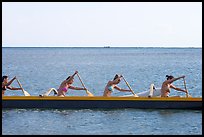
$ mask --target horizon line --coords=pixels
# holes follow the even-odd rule
[[[114,47],[109,46],[105,46],[101,47],[103,46],[99,47],[89,46],[84,47],[86,46],[81,47],[79,46],[75,47],[71,47],[70,45],[70,47],[64,46],[39,46],[41,47],[33,46],[2,46],[2,48],[202,48],[202,46],[200,47],[172,47],[174,46],[170,47],[172,46],[166,47],[161,47],[157,46],[159,47],[145,46],[135,47],[129,46],[131,47],[125,46],[117,46],[119,47],[113,46]]]

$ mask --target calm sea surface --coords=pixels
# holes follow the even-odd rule
[[[185,74],[187,87],[191,96],[196,97],[202,97],[202,48],[2,48],[2,75],[9,75],[10,78],[17,76],[26,91],[33,95],[37,96],[52,87],[58,88],[61,82],[69,76],[73,74],[77,69],[84,83],[91,93],[97,96],[103,95],[104,88],[107,82],[112,79],[116,73],[124,76],[136,93],[149,89],[150,84],[154,83],[156,87],[160,87],[162,83],[165,79],[165,75],[172,75],[177,77]],[[130,135],[134,134],[153,135],[157,134],[162,135],[168,134],[173,135],[187,135],[202,134],[202,111],[192,110],[161,110],[149,109],[150,110],[137,109],[63,109],[2,109],[2,135],[11,134],[30,135],[34,134],[41,135],[47,134],[68,135],[83,134],[88,135],[111,134],[116,134],[121,135],[126,134]],[[87,96],[84,91],[69,90],[66,96]],[[13,91],[7,90],[5,95],[10,96],[23,96],[22,91]],[[179,80],[173,83],[176,87],[184,88],[183,80]],[[176,95],[185,96],[184,93],[171,90],[171,95]],[[76,77],[73,86],[82,87],[78,78]],[[120,96],[126,94],[115,90],[112,96]],[[124,81],[120,82],[119,87],[128,89]],[[15,80],[12,84],[13,87],[19,87]]]

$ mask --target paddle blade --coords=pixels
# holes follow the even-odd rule
[[[24,95],[26,96],[30,96],[30,95],[27,91],[23,90]]]
[[[94,96],[90,91],[86,90],[86,92],[88,95],[89,96]]]
[[[140,97],[138,95],[134,94],[134,97]]]
[[[191,95],[187,94],[186,97],[193,97]]]

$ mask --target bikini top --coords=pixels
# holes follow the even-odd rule
[[[61,88],[62,91],[67,92],[68,88],[64,87],[65,88]],[[60,89],[59,88],[59,90],[60,90]]]
[[[113,92],[114,90],[113,86],[109,86],[108,89],[109,91]]]

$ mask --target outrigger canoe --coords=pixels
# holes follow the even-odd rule
[[[127,96],[121,97],[115,96],[111,97],[95,96],[92,97],[88,96],[68,96],[64,97],[50,96],[3,96],[2,99],[2,108],[18,108],[22,109],[31,108],[40,108],[61,109],[114,109],[125,108],[146,109],[196,109],[201,110],[202,108],[202,97],[168,97],[164,98],[158,97],[135,97]]]

